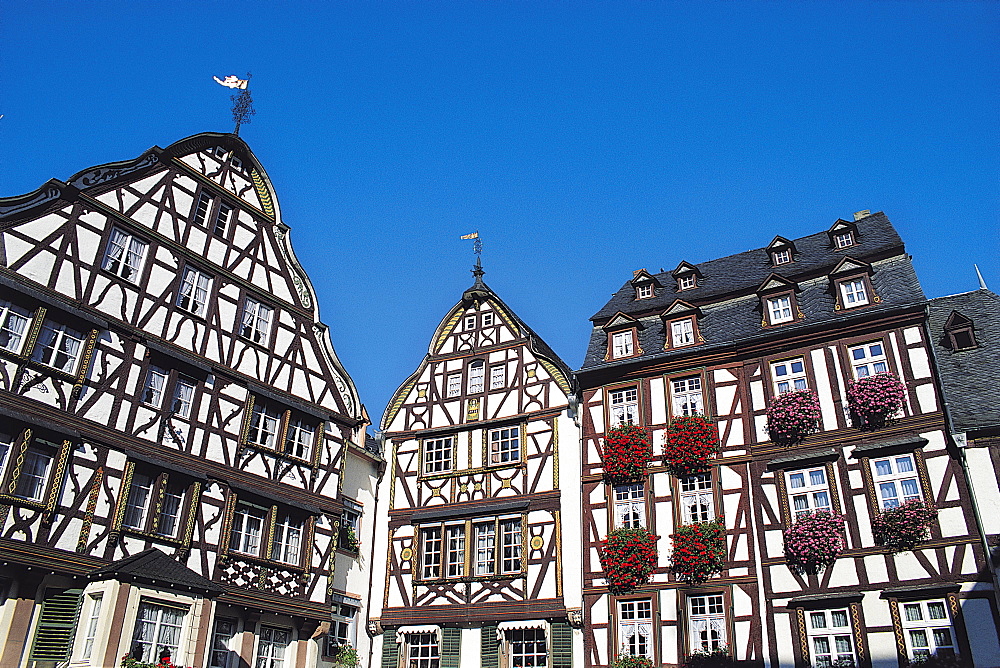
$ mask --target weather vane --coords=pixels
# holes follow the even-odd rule
[[[477,262],[481,261],[482,246],[482,242],[479,236],[478,230],[476,232],[459,237],[464,240],[474,240],[474,252],[477,257]]]
[[[239,94],[230,96],[233,103],[232,112],[235,125],[234,134],[238,136],[241,125],[250,123],[252,116],[256,114],[253,104],[251,93],[249,89],[249,81],[253,76],[248,72],[245,79],[240,79],[234,75],[230,75],[222,79],[213,76],[214,80],[221,85],[226,87],[240,90]]]

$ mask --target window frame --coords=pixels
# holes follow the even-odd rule
[[[180,655],[185,642],[185,631],[189,623],[188,617],[192,607],[178,603],[142,596],[136,609],[135,620],[130,647],[148,645],[150,652],[148,658],[144,647],[141,659],[151,662],[156,661],[161,647],[172,647],[171,657]],[[153,608],[158,611],[154,625],[156,633],[156,640],[151,643],[146,643],[138,639],[140,625],[146,621],[141,619],[142,611],[146,607]],[[160,634],[164,626],[171,626],[177,628],[177,645],[165,645]],[[181,613],[180,625],[163,624],[163,613],[167,610]]]
[[[457,435],[437,435],[420,439],[420,478],[451,474],[455,467],[457,443]],[[428,456],[428,444],[441,442],[440,450],[447,450],[447,457],[436,457],[431,460]],[[443,467],[435,470],[428,470],[428,466],[439,464]]]
[[[693,626],[694,617],[692,603],[694,599],[718,596],[722,598],[722,615],[696,615],[700,620],[703,616],[707,621],[714,618],[723,620],[722,627],[724,636],[719,643],[721,647],[725,647],[731,652],[731,644],[730,640],[733,636],[733,629],[731,594],[729,589],[695,589],[684,591],[681,595],[683,599],[682,603],[685,652],[688,656],[701,647],[695,645],[695,640]]]
[[[718,519],[719,515],[720,500],[719,496],[720,492],[717,478],[716,467],[712,466],[708,471],[684,476],[673,476],[674,521],[676,526],[688,526],[694,524]],[[685,503],[685,499],[702,499],[707,498],[710,502],[707,519],[694,519],[688,512],[689,506]],[[697,485],[690,489],[685,489],[685,485],[692,479],[697,479]],[[707,476],[707,481],[703,479]]]
[[[416,564],[413,577],[416,582],[449,582],[506,579],[515,579],[523,576],[526,571],[527,551],[525,547],[526,514],[520,513],[493,516],[415,523]],[[450,537],[449,532],[461,538],[461,556],[449,543]],[[514,560],[518,563],[516,571],[509,567]],[[513,531],[505,530],[507,525],[518,526]],[[480,545],[480,537],[491,539]],[[487,551],[485,558],[479,553],[483,550]],[[484,563],[488,568],[481,568]]]
[[[608,334],[608,359],[613,360],[624,359],[637,356],[642,353],[638,343],[637,330],[633,326],[632,328],[610,332]]]
[[[605,411],[606,425],[605,432],[615,427],[625,424],[642,425],[642,398],[639,383],[630,383],[605,388]],[[634,421],[628,422],[614,416],[617,407],[624,408],[622,418],[628,411],[628,406],[634,410]],[[623,397],[622,401],[616,406],[613,396],[618,393],[622,393]],[[626,394],[630,390],[635,392],[635,400],[629,400]]]
[[[889,349],[884,338],[880,338],[859,343],[845,345],[845,354],[846,362],[852,380],[884,372],[895,372],[889,353]],[[855,350],[864,349],[865,361],[860,364],[856,364],[861,359],[855,357]],[[872,355],[869,347],[880,344],[882,351],[881,355]],[[865,375],[858,375],[860,366],[866,367]],[[884,369],[878,370],[878,364],[881,360]],[[868,366],[873,366],[869,371]]]
[[[463,384],[461,371],[453,373],[449,373],[445,375],[445,399],[461,398]]]
[[[672,349],[684,348],[696,345],[702,342],[702,338],[698,329],[697,317],[693,315],[668,320],[666,324],[666,330],[667,348]],[[690,338],[688,342],[683,342],[678,343],[677,336],[675,329],[675,325],[682,325],[688,322],[688,330],[681,333]]]
[[[208,321],[211,314],[210,306],[214,307],[213,292],[215,275],[201,270],[189,263],[185,263],[183,269],[178,275],[174,307],[189,315]],[[200,309],[192,309],[191,305],[198,306],[197,295],[199,289],[205,290],[204,301]],[[185,290],[185,285],[190,285],[190,295]],[[192,276],[192,281],[188,283],[188,275]],[[206,285],[200,286],[203,278]],[[186,300],[188,305],[183,304]]]
[[[259,346],[269,347],[272,341],[278,314],[278,309],[269,303],[249,293],[244,293],[243,298],[243,303],[239,318],[237,322],[236,334],[241,339]],[[261,313],[265,308],[267,312],[267,319],[262,318]],[[266,320],[264,327],[260,329],[259,325],[262,320]],[[254,309],[250,308],[252,303]]]
[[[784,469],[781,472],[784,485],[784,499],[787,510],[787,518],[793,522],[818,510],[826,510],[835,513],[839,512],[836,482],[831,475],[832,467],[825,463],[805,467]],[[825,492],[827,505],[821,506],[815,503],[816,496]],[[792,487],[792,477],[802,475],[803,486],[799,487]],[[807,506],[803,509],[796,508],[795,499],[804,496]],[[822,483],[813,483],[815,472],[821,472],[824,479]]]
[[[766,326],[777,326],[797,321],[798,305],[793,291],[779,293],[766,295],[761,297],[763,304],[765,315],[764,319]],[[782,313],[779,318],[775,318],[775,302],[780,300],[787,300],[787,307],[780,304],[780,310],[783,311],[787,308],[788,316]]]
[[[831,666],[841,659],[843,653],[838,651],[836,647],[836,638],[845,636],[849,638],[851,659],[856,667],[858,663],[858,651],[854,625],[852,621],[852,608],[849,606],[841,608],[827,608],[802,610],[803,616],[804,631],[809,654],[806,658],[815,666]],[[827,639],[830,659],[830,664],[820,663],[816,660],[817,650],[814,641],[817,637]],[[834,613],[842,613],[847,622],[846,626],[831,626]],[[814,615],[823,615],[825,627],[819,628],[813,627]]]
[[[227,645],[239,632],[238,618],[221,615],[215,617],[212,623],[211,632],[209,643],[207,668],[231,668],[232,658],[236,652]],[[231,624],[231,630],[228,635],[228,640],[224,643],[224,647],[218,647],[217,643],[222,637],[226,637],[225,631],[219,631],[219,624]],[[221,662],[217,661],[217,655],[222,652],[225,652],[225,657]]]
[[[675,278],[677,285],[676,291],[680,292],[693,289],[698,287],[697,275],[694,271],[680,275],[676,275]]]
[[[666,377],[667,406],[670,419],[678,417],[694,415],[709,415],[705,405],[706,399],[710,393],[706,392],[705,377],[699,373],[694,374],[670,376]],[[701,410],[688,412],[688,410],[679,405],[677,401],[685,397],[698,397],[697,402]],[[687,388],[678,391],[676,383],[686,382]],[[690,385],[692,380],[697,380],[698,384],[697,388],[692,389]]]
[[[873,509],[878,511],[898,507],[909,500],[917,500],[924,501],[928,496],[925,486],[925,479],[926,475],[922,456],[917,454],[922,451],[918,450],[880,454],[870,454],[864,458],[868,461],[865,465],[872,485],[871,496]],[[907,457],[911,460],[913,467],[912,471],[898,472],[898,460]],[[890,473],[879,475],[877,472],[878,462],[888,461],[890,465]],[[905,493],[902,483],[910,480],[914,481],[917,493]],[[892,484],[895,492],[894,497],[888,498],[882,494],[884,490],[882,485]],[[894,506],[886,504],[893,499],[897,502]]]
[[[627,637],[631,637],[632,633],[625,637],[623,626],[635,626],[637,633],[641,624],[648,623],[650,631],[647,642],[648,646],[646,654],[635,655],[631,653],[631,647],[628,655],[635,656],[644,656],[657,665],[656,659],[658,647],[658,637],[656,624],[659,614],[656,597],[637,597],[633,596],[612,598],[613,612],[613,636],[615,644],[615,655],[623,657]],[[626,620],[623,607],[630,605],[637,606],[642,603],[649,603],[649,619],[636,617],[632,620]]]
[[[309,552],[314,530],[314,517],[296,509],[275,504],[267,505],[251,498],[241,496],[231,491],[227,502],[230,509],[227,515],[228,520],[225,528],[224,545],[220,545],[220,551],[231,557],[271,565],[280,564],[282,568],[298,572],[305,572],[306,568],[303,564]],[[285,520],[294,521],[298,526],[298,558],[294,561],[287,561],[277,555],[277,527]],[[234,537],[237,533],[248,534],[244,525],[237,529],[237,517],[243,509],[255,510],[261,521],[260,528],[256,538],[257,543],[253,551],[246,550],[244,545],[234,545]]]
[[[192,514],[197,511],[196,498],[200,492],[200,484],[179,473],[169,471],[149,472],[142,470],[150,467],[135,461],[129,461],[126,466],[123,483],[120,489],[114,527],[115,532],[141,536],[156,541],[184,545],[190,544],[189,527],[193,519]],[[150,480],[149,491],[145,503],[140,512],[139,526],[128,525],[132,494],[137,475],[141,475]],[[163,502],[168,494],[175,493],[177,489],[181,490],[180,499],[173,515],[175,524],[173,533],[160,533],[159,528],[163,517],[170,515],[163,512]]]
[[[484,434],[488,457],[486,461],[488,466],[508,466],[520,464],[524,459],[524,442],[522,424],[506,425],[485,429]],[[509,447],[506,451],[502,447],[503,443],[509,443],[513,440],[516,444],[516,449],[512,450]],[[509,459],[503,459],[504,452],[515,453],[516,457]],[[502,432],[514,432],[505,434]],[[494,435],[499,436],[495,440]]]
[[[138,285],[142,284],[145,274],[146,260],[149,256],[150,244],[139,236],[119,225],[112,225],[109,229],[104,246],[104,253],[101,263],[101,271],[108,275],[113,276],[127,283]],[[137,266],[130,265],[128,260],[134,254],[133,248],[136,243],[142,246]],[[118,258],[112,258],[111,253],[113,245],[122,249]],[[125,236],[124,245],[116,244],[115,233]],[[117,268],[112,268],[108,266],[113,262],[118,264]],[[130,275],[126,276],[126,269],[131,270]]]
[[[481,394],[486,391],[486,359],[477,358],[469,362],[467,366],[467,378],[466,391],[468,395],[477,394]]]
[[[245,422],[241,433],[240,444],[254,449],[315,466],[320,449],[321,438],[324,431],[324,421],[304,412],[288,407],[255,394],[250,393],[245,408]],[[275,420],[275,430],[273,434],[273,446],[250,438],[258,439],[261,433],[267,433],[258,422],[258,415],[263,415],[263,419]],[[300,434],[311,426],[312,434],[312,441],[308,442],[309,450],[306,457],[295,453],[305,445],[302,441],[293,438],[292,434]],[[294,421],[296,428],[292,429]]]
[[[405,633],[401,656],[407,668],[440,668],[440,662],[442,654],[439,634],[431,631],[425,632],[411,632]],[[427,654],[421,654],[420,650],[426,648]],[[413,656],[416,649],[417,655]]]
[[[804,354],[799,356],[785,357],[768,361],[768,369],[770,382],[768,386],[772,397],[776,397],[791,391],[806,389],[812,389],[812,370],[809,364],[809,357]],[[785,374],[780,374],[788,377],[779,381],[778,366],[787,364],[790,370]],[[787,381],[792,385],[786,389],[781,389],[780,384]],[[795,370],[794,365],[797,361],[802,367],[800,371]],[[803,387],[796,386],[801,379]]]
[[[43,310],[39,309],[40,317],[37,321],[37,334],[32,342],[32,348],[30,354],[30,360],[37,365],[66,376],[75,378],[85,372],[87,368],[82,364],[88,358],[93,346],[91,341],[94,337],[88,332],[75,329],[73,325],[68,324],[63,320],[50,318]],[[56,365],[56,361],[61,354],[71,358],[70,368],[68,369]],[[68,340],[77,342],[76,350],[72,352],[63,349],[63,344]],[[53,334],[54,338],[47,343],[41,343],[47,330]],[[50,350],[47,360],[43,359],[45,350]],[[31,334],[36,333],[31,329]]]
[[[855,233],[853,229],[844,229],[832,232],[831,234],[834,250],[841,250],[859,245],[858,244]]]
[[[490,391],[507,389],[506,363],[493,364],[489,366],[489,387]]]
[[[255,635],[254,660],[254,666],[258,668],[286,668],[287,653],[295,640],[293,636],[293,629],[289,627],[278,626],[270,624],[260,623]],[[280,646],[273,638],[275,632],[286,634],[287,641]],[[268,657],[261,654],[265,646],[270,648]],[[280,656],[275,656],[275,650],[280,647]],[[265,635],[272,636],[271,638],[265,639]],[[265,631],[270,632],[266,635]]]
[[[0,455],[0,502],[17,506],[43,510],[47,514],[54,512],[67,475],[58,476],[54,474],[64,470],[74,447],[68,439],[58,443],[55,439],[34,435],[32,428],[16,427],[10,432],[3,432],[0,436],[5,436],[10,440],[3,444],[6,449]],[[19,458],[26,460],[32,451],[43,453],[49,460],[44,472],[44,482],[37,496],[27,496],[17,493],[21,488],[21,480],[25,473],[26,467],[11,467],[8,463]]]
[[[36,313],[16,302],[0,298],[0,334],[10,333],[11,336],[17,336],[17,345],[12,348],[7,345],[0,345],[0,352],[11,354],[18,357],[25,357],[24,350],[26,342],[30,339]],[[11,321],[11,315],[24,321],[19,332],[15,332],[9,325]]]
[[[935,619],[930,618],[930,605],[939,604],[943,608],[948,629],[952,640],[950,647],[954,656],[962,656],[957,626],[955,622],[955,616],[950,608],[951,596],[942,598],[898,600],[894,602],[898,607],[900,629],[904,642],[908,659],[912,661],[916,659],[915,649],[910,631],[925,630],[927,646],[930,656],[935,654],[945,646],[939,646],[935,640],[933,631],[944,628],[944,624],[934,624]],[[916,606],[921,613],[921,620],[908,620],[908,608]]]
[[[771,250],[771,254],[772,266],[780,266],[785,264],[789,264],[793,261],[791,248],[787,247],[783,247],[781,248],[776,248]]]
[[[635,300],[649,299],[655,297],[655,290],[652,282],[646,282],[635,286]]]
[[[650,523],[648,483],[644,480],[640,482],[618,483],[609,483],[607,487],[607,496],[609,508],[609,530],[621,528],[648,528]]]
[[[533,627],[535,628],[505,629],[503,636],[503,654],[506,659],[506,666],[510,667],[517,666],[536,666],[540,668],[545,668],[551,665],[549,660],[551,656],[549,634],[545,628]],[[514,652],[519,645],[521,649],[529,650],[529,646],[533,646],[534,651],[527,651],[520,653]],[[541,644],[541,651],[538,650],[539,636]],[[527,638],[528,634],[532,634],[535,638]],[[530,659],[532,663],[524,663]],[[541,659],[541,664],[537,661]]]
[[[85,612],[87,616],[81,615],[79,629],[82,633],[82,645],[79,658],[90,662],[94,648],[98,647],[97,642],[100,626],[100,619],[103,606],[105,592],[103,590],[90,592],[85,595],[81,612]]]
[[[834,310],[851,310],[871,305],[874,301],[874,296],[871,287],[870,281],[866,275],[853,275],[848,277],[838,278],[835,282],[837,294],[837,303]],[[857,296],[857,290],[853,291],[847,290],[851,286],[860,286],[860,298],[856,298],[855,302],[851,302],[851,295]]]
[[[207,222],[211,217],[218,196],[212,193],[208,188],[202,187],[194,197],[191,212],[189,216],[189,221],[194,225],[206,228],[208,227]],[[204,208],[201,203],[205,204]]]

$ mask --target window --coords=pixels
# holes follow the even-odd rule
[[[8,481],[13,487],[12,496],[31,501],[40,502],[44,499],[53,462],[58,451],[57,447],[40,439],[35,439],[24,452],[24,460],[19,471],[15,468],[14,473],[15,477]],[[0,432],[0,480],[7,480],[6,476],[11,473],[9,463],[15,439],[12,435]],[[8,494],[9,486],[5,486],[3,494]]]
[[[771,375],[773,380],[776,395],[780,395],[795,390],[802,390],[808,387],[804,361],[801,357],[796,359],[786,360],[771,363]]]
[[[680,291],[696,287],[696,278],[694,274],[680,277],[677,278],[677,289]]]
[[[702,380],[700,376],[694,376],[685,378],[673,379],[671,383],[672,410],[674,416],[686,416],[704,413],[702,389]]]
[[[230,650],[229,644],[236,632],[236,622],[233,618],[217,617],[213,627],[211,650],[209,661],[209,668],[231,668],[230,664],[233,654]]]
[[[276,449],[276,440],[281,420],[281,413],[274,408],[261,401],[255,401],[253,407],[249,430],[246,441],[251,444],[270,449]]]
[[[147,371],[146,382],[141,397],[141,402],[159,408],[162,404],[162,398],[167,382],[168,376],[168,372],[158,367],[151,365]]]
[[[327,644],[323,653],[327,656],[335,656],[338,648],[344,645],[352,645],[356,642],[355,631],[355,620],[358,610],[356,606],[334,601],[332,608],[332,614],[330,630],[326,640]]]
[[[506,367],[503,365],[497,365],[490,368],[490,390],[503,389],[506,385]]]
[[[154,365],[150,365],[147,370],[146,380],[139,400],[144,404],[161,409],[164,396],[170,383],[171,373],[164,369]],[[181,376],[175,372],[171,396],[170,410],[172,414],[184,418],[189,418],[191,414],[197,385],[195,381]]]
[[[32,355],[32,360],[66,373],[71,374],[75,373],[83,344],[84,338],[83,334],[65,325],[45,320],[40,334]]]
[[[240,171],[242,170],[243,166],[242,160],[234,156],[231,160],[231,166],[233,170]]]
[[[260,557],[261,537],[269,511],[262,507],[253,505],[243,502],[239,502],[234,513],[230,545],[230,549],[234,551]]]
[[[15,353],[20,353],[25,331],[31,316],[29,312],[5,300],[0,300],[0,349]]]
[[[496,532],[494,523],[482,523],[475,526],[476,549],[475,558],[475,574],[478,576],[493,574],[495,570],[495,560]]]
[[[807,623],[807,633],[812,661],[812,666],[819,668],[838,666],[856,666],[856,660],[853,648],[852,633],[847,609],[824,611],[811,611],[806,613]]]
[[[240,329],[240,336],[259,344],[266,344],[268,341],[273,313],[273,308],[251,297],[246,297]]]
[[[672,347],[681,347],[694,344],[695,342],[693,323],[692,319],[689,318],[681,320],[670,322],[671,334],[671,341]]]
[[[421,544],[422,566],[421,577],[425,579],[433,579],[441,577],[442,545],[442,532],[441,527],[436,527],[425,528],[421,530]]]
[[[88,659],[91,657],[97,633],[97,629],[102,605],[102,594],[89,595],[87,601],[88,606],[85,630],[84,643],[81,658]]]
[[[446,575],[449,577],[461,577],[464,575],[465,557],[465,529],[464,525],[453,525],[446,527],[446,555],[447,571]]]
[[[187,609],[159,604],[143,600],[140,604],[133,636],[132,647],[141,653],[138,657],[133,650],[133,658],[152,663],[158,660],[165,650],[171,658],[177,657],[183,623]]]
[[[452,468],[452,459],[453,437],[449,437],[426,439],[423,445],[423,473],[430,474],[450,471]]]
[[[312,418],[288,409],[282,409],[258,397],[254,397],[250,421],[244,442],[252,446],[269,449],[296,458],[310,461],[313,455],[318,426]],[[283,431],[284,439],[278,440]]]
[[[406,668],[439,668],[439,645],[436,633],[410,633],[405,635],[406,641]]]
[[[466,331],[475,329],[476,325],[476,316],[471,315],[465,317],[464,328]]]
[[[227,226],[234,208],[230,203],[223,201],[220,205],[216,214],[213,229],[213,234],[217,237],[224,238],[226,233]]]
[[[860,378],[879,373],[884,373],[888,371],[888,364],[882,341],[878,341],[854,347],[848,349],[854,377]]]
[[[113,226],[106,250],[102,269],[133,283],[138,281],[147,248],[147,243],[116,227]]]
[[[304,533],[304,521],[276,507],[268,508],[245,501],[238,501],[233,516],[229,545],[229,550],[251,556],[298,566],[301,561],[301,540]]]
[[[184,378],[178,377],[175,382],[172,406],[171,410],[174,415],[184,418],[190,417],[196,385],[194,382]]]
[[[776,250],[772,252],[772,259],[773,265],[780,265],[792,262],[791,261],[791,251],[788,249],[782,249],[780,250]]]
[[[291,633],[289,629],[261,625],[260,628],[254,668],[285,668],[285,652],[290,642]]]
[[[908,501],[922,499],[914,457],[911,453],[896,456],[872,460],[873,475],[881,508],[886,509],[897,507]]]
[[[647,283],[647,284],[636,286],[636,299],[643,299],[650,298],[654,296],[654,289],[652,283]]]
[[[491,327],[494,323],[494,317],[493,313],[484,313],[482,316],[482,327]]]
[[[710,521],[715,518],[714,509],[714,499],[711,473],[702,473],[682,477],[679,481],[679,502],[681,514],[681,520],[683,524],[692,524]]]
[[[156,475],[134,470],[126,499],[122,526],[136,531],[168,537],[177,537],[185,496],[189,485],[176,474],[161,473]]]
[[[211,154],[220,159],[224,158],[226,154],[226,150],[221,146],[217,146],[211,149]]]
[[[198,316],[204,316],[212,280],[212,276],[186,265],[182,278],[176,304],[181,309]]]
[[[692,596],[688,598],[688,620],[690,632],[690,652],[700,651],[707,652],[723,649],[727,645],[726,619],[724,597],[721,593],[708,595]]]
[[[789,501],[792,513],[796,520],[817,510],[831,511],[830,490],[825,466],[819,468],[786,472],[786,484]]]
[[[341,548],[354,552],[358,552],[359,544],[358,540],[360,528],[360,521],[363,511],[362,507],[349,499],[345,499],[345,507],[341,515],[341,519],[339,539],[338,543]]]
[[[547,648],[545,630],[537,629],[511,629],[506,632],[507,645],[509,650],[510,662],[510,667],[542,667],[547,666]]]
[[[653,659],[652,604],[651,600],[630,600],[618,602],[618,635],[621,654]]]
[[[766,299],[767,310],[769,321],[772,325],[791,321],[794,319],[792,310],[791,297],[787,295]]]
[[[858,278],[844,281],[839,284],[843,304],[844,308],[850,308],[856,306],[864,305],[869,303],[864,279]]]
[[[315,426],[298,417],[294,417],[289,420],[289,424],[287,434],[285,452],[295,457],[306,460],[310,460],[312,455],[312,450],[315,439]]]
[[[502,554],[501,573],[515,573],[521,571],[522,533],[520,519],[506,519],[500,521]]]
[[[950,618],[945,600],[932,600],[902,603],[903,612],[902,622],[909,658],[927,657],[932,655],[945,656],[955,656],[957,652]]]
[[[646,526],[646,517],[644,485],[640,483],[632,484],[618,485],[614,487],[614,528],[638,528]]]
[[[485,364],[483,360],[475,360],[470,363],[468,381],[468,393],[470,394],[483,392],[484,388],[484,384]]]
[[[212,205],[213,199],[206,191],[202,191],[199,195],[192,215],[192,222],[197,225],[205,225]]]
[[[617,332],[612,334],[612,358],[620,358],[632,356],[634,354],[633,335],[632,330],[624,332]]]
[[[492,463],[507,463],[520,461],[520,430],[518,426],[495,429],[489,431],[490,455]]]
[[[853,246],[855,243],[853,232],[849,230],[834,235],[834,242],[837,249],[841,249]]]
[[[301,541],[303,530],[302,522],[295,519],[288,515],[280,516],[275,524],[274,542],[272,547],[271,558],[278,561],[294,565],[299,565],[301,560]]]
[[[469,576],[487,577],[522,573],[522,517],[507,517],[497,519],[473,520],[471,524],[471,534],[467,533],[466,523],[451,522],[421,526],[419,531],[421,555],[420,562],[420,575],[421,579],[458,578]],[[467,557],[471,565],[471,573],[466,572]]]
[[[451,374],[447,376],[446,394],[447,398],[451,398],[458,397],[461,392],[461,374]]]
[[[609,391],[609,402],[610,426],[613,427],[625,424],[636,424],[638,421],[638,392],[636,387],[623,388],[625,389]]]

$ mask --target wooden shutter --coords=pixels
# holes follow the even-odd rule
[[[445,627],[441,629],[441,639],[440,668],[460,668],[460,653],[461,629]]]
[[[381,668],[397,668],[399,661],[399,654],[400,646],[396,642],[395,630],[387,630],[383,633],[382,640],[382,651]]]
[[[83,591],[82,589],[66,589],[46,588],[29,659],[40,661],[64,661],[68,659],[73,642]]]
[[[481,668],[498,668],[499,664],[499,643],[497,639],[497,626],[493,624],[491,625],[485,625],[481,627]]]
[[[572,655],[573,631],[570,625],[565,622],[553,622],[550,627],[551,635],[551,643],[550,654],[552,658],[551,668],[572,668]]]

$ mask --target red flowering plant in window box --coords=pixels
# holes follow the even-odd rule
[[[905,396],[905,386],[893,373],[882,372],[860,378],[848,384],[847,391],[848,406],[853,424],[858,429],[867,431],[874,430],[892,423],[904,404]]]
[[[654,668],[652,661],[648,658],[643,656],[625,655],[619,655],[614,662],[611,663],[611,668]]]
[[[652,455],[652,446],[650,437],[645,429],[631,424],[624,424],[611,428],[607,433],[604,440],[603,463],[606,477],[613,482],[622,482],[636,479],[643,475]]]
[[[711,521],[681,526],[671,536],[673,547],[671,558],[671,570],[682,580],[688,584],[702,583],[712,575],[721,572],[724,568],[727,556],[726,543],[726,532],[722,517]]]
[[[793,569],[805,573],[816,573],[834,562],[846,547],[844,536],[844,517],[827,510],[816,510],[799,518],[789,527],[784,530],[784,543],[786,560]]]
[[[683,668],[719,668],[735,666],[736,662],[730,655],[727,647],[724,645],[716,649],[703,649],[695,650],[692,654],[688,656],[683,664]]]
[[[183,668],[183,667],[173,663],[169,656],[161,658],[155,662],[147,662],[134,658],[131,654],[127,654],[122,657],[120,664],[121,668]]]
[[[678,416],[672,420],[666,431],[666,437],[663,449],[664,465],[670,473],[680,476],[689,475],[706,471],[709,467],[709,462],[719,450],[719,436],[717,426],[703,415]]]
[[[648,582],[649,576],[656,566],[658,557],[656,542],[660,539],[644,528],[619,528],[611,532],[606,540],[602,542],[600,557],[610,590],[614,593],[626,592]]]
[[[926,505],[922,501],[914,499],[894,508],[877,511],[872,520],[872,530],[877,543],[888,548],[894,553],[898,553],[912,550],[915,545],[929,536],[929,529],[938,513],[937,509]]]
[[[807,389],[790,391],[775,397],[767,408],[767,426],[771,439],[777,443],[788,445],[799,442],[808,435],[816,432],[819,427],[819,421],[821,416],[819,402],[814,391]]]

